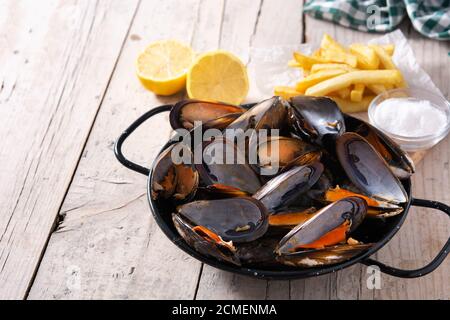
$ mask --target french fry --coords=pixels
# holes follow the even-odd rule
[[[301,68],[301,65],[295,60],[289,60],[288,62],[288,66],[291,67]]]
[[[395,49],[395,45],[391,44],[387,44],[385,45],[381,45],[381,46],[391,57],[393,54]]]
[[[388,54],[381,46],[372,44],[368,46],[373,49],[378,57],[379,57],[381,64],[385,69],[396,69],[396,67],[391,58],[389,54]]]
[[[276,86],[274,89],[274,95],[279,96],[287,100],[295,96],[302,95],[303,93],[297,91],[295,88],[287,86]]]
[[[337,42],[330,36],[328,34],[324,34],[321,43],[320,52],[321,58],[325,59],[328,62],[332,62],[345,63],[355,68],[357,65],[357,57],[349,52],[341,45]]]
[[[327,95],[331,92],[340,90],[351,85],[361,83],[366,85],[371,84],[378,84],[382,83],[399,84],[402,80],[401,73],[397,70],[365,70],[363,71],[357,71],[349,72],[321,82],[307,89],[305,93],[306,95],[319,96]]]
[[[363,69],[370,70],[374,70],[378,69],[380,61],[380,60],[374,49],[368,46],[363,45],[359,44],[352,44],[350,47],[350,52],[356,56],[357,58],[357,64],[358,68]]]
[[[393,62],[391,57],[389,55],[384,49],[383,47],[376,45],[369,45],[376,53],[380,60],[381,65],[386,69],[392,70],[397,69],[397,68]],[[407,84],[403,77],[401,82],[397,84],[397,87],[407,87]]]
[[[350,67],[350,66],[346,64],[334,63],[318,63],[320,64],[316,64],[312,65],[311,69],[311,73],[314,73],[323,70],[338,69],[348,71],[354,71],[357,69]]]
[[[346,71],[344,70],[335,69],[331,69],[329,70],[322,70],[305,77],[298,82],[297,82],[296,86],[296,90],[300,92],[305,92],[305,90],[314,85],[323,81],[337,76],[346,73]]]
[[[326,34],[324,34],[321,41],[321,46],[319,47],[323,50],[327,50],[330,49],[338,51],[345,52],[345,48],[333,39],[330,35]]]
[[[312,53],[312,55],[310,56],[320,58],[321,56],[321,48],[320,48],[316,50]]]
[[[326,62],[322,59],[317,57],[310,57],[305,55],[298,52],[294,52],[294,59],[297,61],[301,68],[305,69],[306,70],[310,70],[313,64],[322,63]]]
[[[350,100],[353,102],[360,102],[362,99],[365,87],[365,85],[360,83],[354,85],[354,89],[352,90],[351,91],[350,96]]]
[[[342,99],[338,97],[331,97],[338,105],[342,112],[349,113],[362,112],[367,111],[371,101],[374,99],[374,96],[364,96],[361,101],[357,102],[350,101],[346,99]]]
[[[351,93],[351,92],[350,88],[345,88],[338,90],[336,93],[340,98],[345,99],[349,98]]]
[[[343,63],[347,64],[352,67],[355,68],[357,67],[357,60],[356,56],[339,50],[331,49],[322,49],[322,51],[321,58],[327,62],[332,62]]]
[[[287,99],[298,95],[329,96],[335,100],[344,112],[357,112],[366,111],[370,103],[375,96],[393,88],[407,86],[401,73],[395,65],[392,58],[395,48],[392,44],[379,45],[371,44],[353,44],[348,47],[341,45],[330,36],[325,34],[322,39],[320,46],[310,55],[306,55],[299,52],[294,52],[294,59],[288,62],[288,66],[302,69],[303,76],[294,87],[279,86],[274,88],[275,94]]]
[[[386,91],[387,91],[387,89],[385,85],[379,84],[370,84],[366,86],[374,93],[377,94],[377,95],[382,93]]]

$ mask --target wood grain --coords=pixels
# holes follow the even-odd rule
[[[73,174],[109,80],[136,7],[137,1],[44,1],[1,1],[0,6],[0,87],[0,107],[2,147],[0,151],[0,230],[0,299],[19,299],[25,297],[37,267]]]
[[[162,1],[143,1],[139,8],[104,100],[61,212],[66,217],[51,238],[48,247],[29,297],[33,299],[53,298],[62,299],[135,299],[194,298],[201,266],[199,262],[185,254],[166,238],[151,216],[146,197],[146,178],[119,165],[113,154],[113,142],[124,129],[141,114],[155,106],[184,98],[181,94],[170,98],[159,98],[147,91],[141,86],[134,73],[133,64],[138,53],[151,41],[164,38],[175,38],[201,48],[217,45],[218,25],[210,27],[207,21],[221,20],[222,3],[208,4],[204,1],[190,0]],[[124,153],[136,162],[149,166],[164,143],[168,140],[171,131],[166,114],[151,120],[136,131],[124,147]],[[208,45],[202,40],[214,42]]]

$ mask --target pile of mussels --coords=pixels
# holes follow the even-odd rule
[[[324,97],[298,96],[286,101],[279,97],[272,97],[249,108],[218,103],[193,100],[182,101],[173,106],[170,116],[170,122],[173,129],[185,128],[192,134],[195,121],[203,121],[202,130],[214,128],[222,131],[226,129],[279,129],[279,135],[271,136],[257,147],[257,164],[242,163],[232,164],[203,163],[197,164],[174,163],[170,154],[176,143],[163,151],[155,161],[151,184],[151,195],[154,201],[167,203],[173,208],[172,219],[175,228],[187,244],[202,254],[234,265],[257,266],[285,265],[303,268],[340,263],[368,250],[374,243],[364,243],[356,238],[358,228],[364,220],[373,219],[385,220],[402,212],[404,204],[409,199],[400,180],[409,177],[414,171],[413,162],[392,140],[371,125],[342,113],[332,100]],[[220,143],[223,150],[231,149],[245,155],[245,150],[238,150],[237,142],[224,138],[217,138],[202,145],[204,152]],[[269,168],[275,158],[279,166],[277,174],[262,175],[260,170]],[[278,154],[267,152],[274,141],[278,143]]]

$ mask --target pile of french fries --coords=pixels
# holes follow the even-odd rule
[[[343,112],[359,112],[366,111],[370,103],[375,96],[389,89],[405,87],[406,83],[401,73],[392,61],[392,56],[395,49],[394,45],[352,44],[347,48],[337,42],[329,35],[325,34],[318,49],[310,56],[294,51],[294,59],[288,62],[289,67],[302,68],[304,77],[298,81],[295,87],[275,86],[275,94],[287,99],[296,95],[327,96],[335,100]]]

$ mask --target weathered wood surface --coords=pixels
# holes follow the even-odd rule
[[[16,198],[18,206],[4,236],[15,241],[0,240],[0,266],[7,262],[0,274],[0,297],[20,298],[25,296],[38,264],[41,251],[45,252],[28,296],[32,299],[152,298],[223,299],[335,299],[450,298],[449,265],[448,260],[433,274],[420,279],[404,280],[382,275],[382,287],[379,291],[366,289],[366,267],[355,266],[337,273],[310,279],[291,281],[265,281],[238,276],[203,265],[180,251],[165,237],[151,217],[146,198],[146,178],[124,168],[115,160],[112,149],[114,140],[133,120],[153,106],[179,100],[183,95],[161,99],[142,88],[134,74],[134,58],[150,41],[166,38],[176,38],[191,44],[197,52],[219,48],[232,51],[250,65],[249,46],[294,45],[304,41],[317,43],[325,31],[344,42],[365,41],[372,36],[302,16],[300,0],[279,1],[203,0],[152,0],[139,3],[132,1],[93,5],[89,1],[76,8],[65,3],[35,9],[45,17],[61,16],[49,30],[44,23],[41,37],[27,44],[29,12],[11,1],[7,9],[24,19],[22,23],[12,22],[11,14],[3,16],[4,10],[0,10],[0,24],[9,36],[0,39],[9,50],[0,54],[19,65],[21,55],[13,52],[20,44],[33,47],[29,60],[36,59],[34,67],[18,77],[12,64],[0,66],[0,75],[5,85],[0,93],[1,113],[7,124],[0,128],[0,137],[17,134],[18,138],[8,139],[0,155],[0,163],[15,168],[10,171],[2,170],[0,188],[7,193],[1,195],[0,236],[5,224],[3,212],[10,212]],[[419,267],[429,261],[448,237],[449,224],[443,215],[429,211],[413,209],[400,233],[376,256],[382,261],[405,268]],[[414,195],[450,203],[449,137],[427,153],[414,178]],[[419,61],[445,95],[449,96],[449,43],[431,41],[406,28],[406,32]],[[140,128],[125,146],[125,154],[140,163],[149,166],[170,133],[166,115],[162,115]],[[66,42],[74,24],[78,26],[73,41],[87,43],[83,52],[78,44],[69,58],[69,49],[62,50],[58,44]],[[46,247],[46,241],[57,213],[60,220]],[[41,99],[23,94],[24,90],[43,93],[47,100]],[[49,82],[39,81],[40,90],[32,91],[32,84],[44,76]],[[90,36],[82,32],[91,21],[95,21]],[[67,29],[56,31],[56,23],[67,24]],[[51,68],[45,63],[48,52],[52,53]],[[20,92],[20,77],[29,80]],[[64,128],[64,135],[53,135],[60,127]],[[7,98],[11,90],[15,101],[13,105]],[[29,217],[31,231],[23,231]],[[29,112],[30,116],[24,125],[20,120]],[[95,117],[95,121],[84,148],[83,146]],[[79,11],[88,13],[84,21]],[[48,44],[45,49],[39,46],[40,42]],[[68,60],[65,72],[61,64]],[[38,127],[31,119],[40,119]],[[54,102],[60,95],[62,103]]]
[[[2,146],[0,156],[0,298],[24,298],[30,285],[75,169],[112,72],[137,5],[137,0],[125,1],[0,1],[0,109]]]

